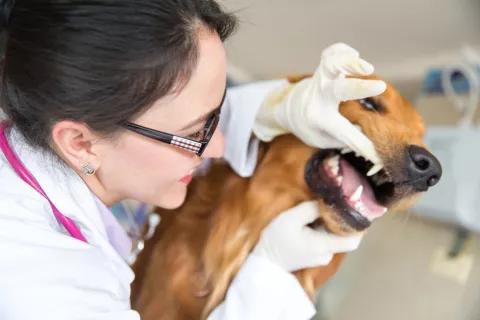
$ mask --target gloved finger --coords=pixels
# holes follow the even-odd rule
[[[333,254],[321,254],[319,255],[311,258],[313,259],[306,265],[301,269],[306,268],[311,268],[321,266],[325,266],[329,264],[332,260],[333,258]]]
[[[328,236],[326,244],[329,251],[331,254],[349,252],[356,250],[359,246],[363,238],[363,234],[356,235],[352,236],[337,236],[332,234],[328,234]]]
[[[320,217],[320,212],[319,205],[317,200],[313,200],[311,201],[307,201],[303,202],[288,210],[289,219],[291,217],[292,221],[291,222],[299,227],[303,227],[310,223],[311,223]]]
[[[316,71],[314,76],[320,83],[326,80],[334,80],[339,76],[345,73],[346,71],[343,67],[348,64],[352,60],[356,60],[359,56],[359,52],[353,48],[349,46],[344,43],[337,43],[328,47],[324,50],[322,52],[319,68]]]
[[[321,59],[324,60],[341,54],[342,55],[347,55],[353,57],[357,57],[359,56],[359,52],[355,49],[348,45],[344,43],[336,43],[332,45],[331,45],[322,51]]]
[[[307,228],[304,233],[302,238],[309,247],[311,252],[314,252],[318,255],[320,255],[328,253],[332,254],[344,252],[349,252],[357,249],[363,238],[363,234],[352,236],[338,236],[333,234],[326,231],[322,228],[318,229]]]
[[[365,76],[370,75],[374,72],[374,68],[373,65],[366,61],[358,57],[359,58],[353,58],[348,60],[343,64],[342,68],[346,74],[353,76]]]
[[[369,75],[373,73],[374,69],[373,65],[359,57],[353,57],[349,55],[337,55],[337,56],[324,60],[321,65],[321,68],[318,73],[319,76],[323,75],[322,76],[329,80],[334,80],[341,75],[362,76]]]
[[[335,98],[341,101],[355,100],[362,99],[382,94],[386,89],[387,87],[385,82],[380,80],[369,80],[350,78],[345,78],[336,80],[333,85],[334,93]]]
[[[362,131],[357,128],[349,121],[340,114],[338,114],[330,123],[336,127],[331,129],[335,131],[335,138],[343,143],[355,152],[361,155],[375,164],[379,164],[382,163],[381,159],[376,151],[373,143],[368,137],[364,135]]]
[[[302,230],[301,240],[302,239],[304,249],[308,247],[307,251],[311,254],[315,256],[329,255],[332,254],[331,248],[330,248],[332,240],[329,233],[323,228],[314,229],[307,226]]]

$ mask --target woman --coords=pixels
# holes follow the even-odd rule
[[[284,81],[264,82],[237,88],[226,94],[226,59],[222,43],[236,27],[236,18],[224,12],[214,0],[70,0],[18,0],[1,2],[1,22],[7,33],[6,51],[2,67],[1,108],[10,122],[2,122],[0,164],[0,319],[140,319],[129,303],[130,287],[134,275],[124,260],[132,245],[107,207],[123,199],[132,199],[166,208],[177,208],[184,201],[188,182],[203,159],[224,157],[240,175],[250,175],[255,165],[256,147],[259,138],[267,141],[277,135],[290,131],[306,142],[322,147],[348,145],[374,159],[371,143],[337,112],[340,99],[380,94],[385,88],[383,83],[335,80],[342,70],[358,74],[374,71],[352,48],[341,45],[325,50],[322,69],[312,80],[294,88],[288,101],[275,104],[261,104],[268,94],[286,86]],[[284,213],[266,228],[258,244],[234,281],[223,304],[212,313],[209,319],[309,319],[314,313],[313,306],[289,272],[300,268],[327,264],[334,253],[355,250],[360,239],[336,238],[324,232],[316,232],[304,227],[318,215],[314,203],[304,203]],[[35,185],[22,168],[27,168],[40,186]],[[305,119],[318,113],[322,115],[319,119]],[[216,130],[222,108],[221,128]],[[257,138],[250,139],[253,130]],[[224,134],[227,146],[224,151]]]

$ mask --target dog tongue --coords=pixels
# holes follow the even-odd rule
[[[363,187],[363,191],[360,200],[366,209],[368,216],[367,218],[375,218],[380,216],[385,213],[385,208],[377,204],[374,193],[369,183],[365,177],[357,172],[348,162],[340,158],[339,162],[341,170],[343,177],[343,181],[341,186],[343,190],[345,196],[349,199],[361,184]]]

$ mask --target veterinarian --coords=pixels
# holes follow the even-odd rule
[[[0,105],[7,121],[0,125],[0,320],[56,319],[139,319],[139,315],[130,307],[130,285],[134,276],[125,259],[131,248],[131,241],[107,208],[124,199],[132,199],[166,208],[176,208],[183,203],[193,172],[206,159],[224,157],[240,176],[250,176],[254,170],[259,139],[268,141],[281,134],[292,132],[308,144],[319,147],[349,147],[378,162],[372,143],[337,111],[341,100],[362,98],[379,94],[385,90],[384,82],[346,79],[345,74],[361,75],[373,73],[373,67],[348,45],[338,44],[325,49],[315,76],[290,88],[285,80],[266,81],[234,88],[226,93],[226,60],[223,42],[235,30],[236,20],[211,0],[131,0],[58,1],[1,0],[0,24],[6,33],[5,55],[1,67]],[[283,213],[265,229],[257,245],[233,282],[223,303],[210,315],[210,319],[310,319],[315,313],[314,307],[290,272],[301,268],[328,264],[334,253],[352,251],[358,247],[360,238],[340,238],[304,227],[318,216],[316,204],[306,202]]]

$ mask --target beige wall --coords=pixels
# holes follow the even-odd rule
[[[455,58],[460,45],[467,43],[473,45],[480,45],[480,1],[474,0],[276,0],[220,0],[226,7],[237,11],[242,21],[242,28],[227,44],[228,55],[231,63],[252,75],[257,79],[267,78],[293,72],[311,72],[316,66],[322,49],[332,43],[339,41],[343,41],[359,49],[363,56],[375,64],[377,71],[391,78],[403,78],[424,73],[422,69],[432,61],[448,61]]]

